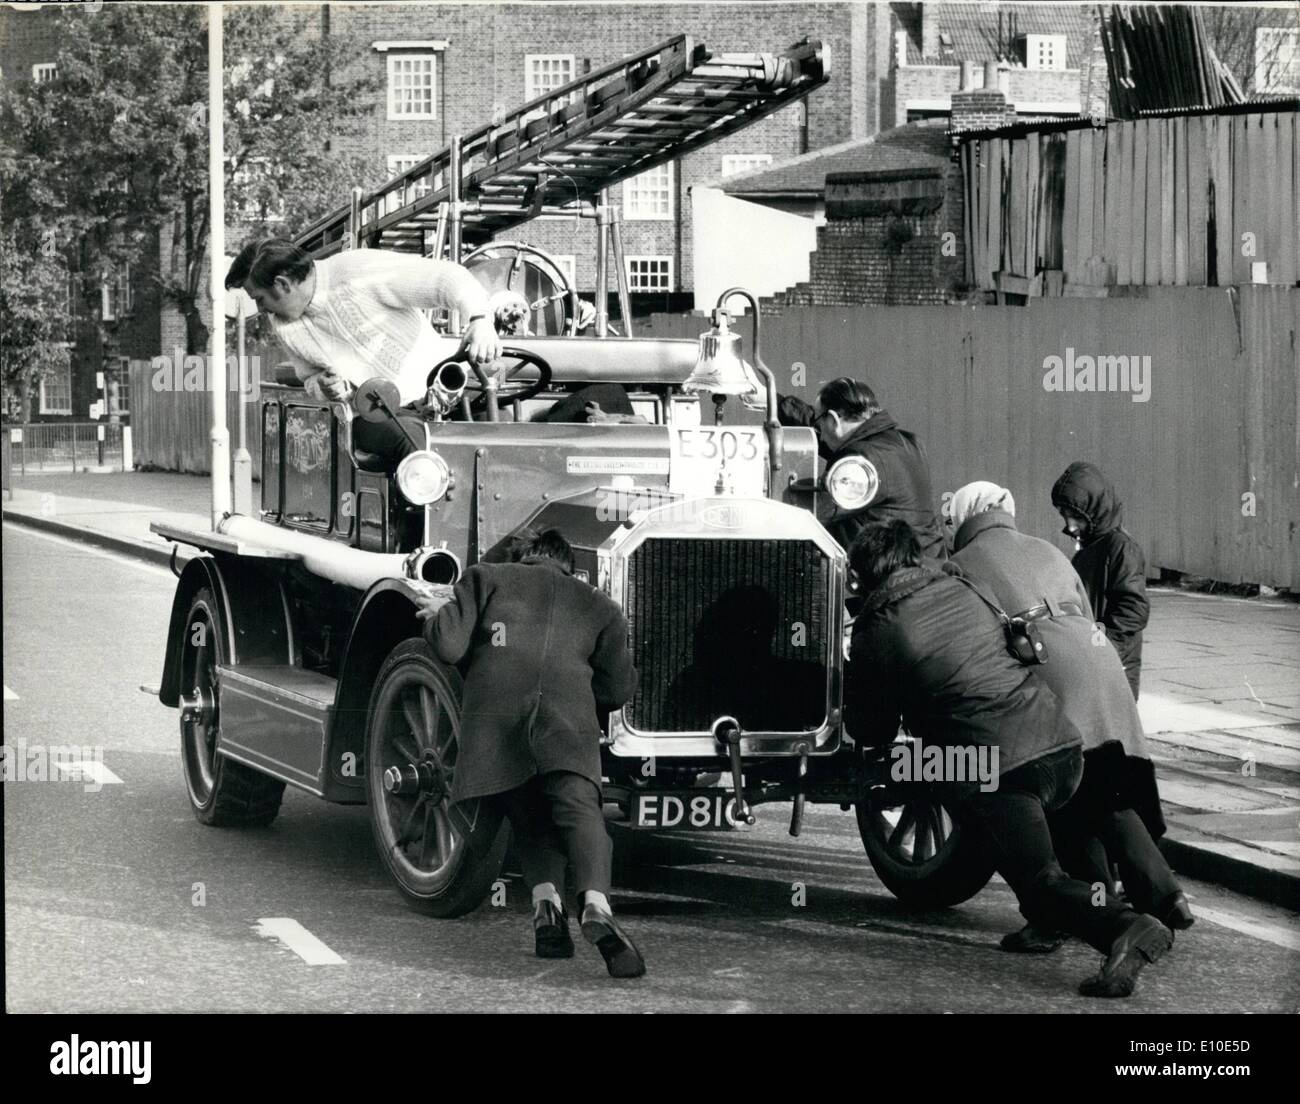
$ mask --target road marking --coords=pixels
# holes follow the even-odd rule
[[[1300,951],[1300,931],[1264,922],[1249,920],[1234,914],[1204,907],[1198,904],[1195,910],[1196,917],[1205,919],[1210,922],[1293,951]]]
[[[104,764],[98,761],[90,760],[68,762],[56,761],[52,764],[56,769],[73,779],[83,781],[88,780],[100,785],[123,784],[123,780]]]
[[[346,964],[344,959],[292,918],[263,918],[258,920],[254,930],[259,936],[278,940],[310,965],[335,965]]]
[[[3,688],[4,692],[4,701],[19,700],[19,696],[15,693],[5,684]]]
[[[90,543],[61,537],[14,523],[6,522],[4,527],[8,529],[13,528],[20,530],[23,534],[62,545],[79,552],[93,554],[115,562],[122,566],[128,566],[151,573],[171,575],[170,570],[166,566],[151,563],[111,552]]]

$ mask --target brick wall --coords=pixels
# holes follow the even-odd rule
[[[944,179],[944,203],[935,211],[922,215],[876,215],[829,219],[817,232],[817,247],[810,260],[810,279],[762,302],[764,313],[778,314],[788,307],[812,305],[891,305],[951,302],[963,292],[964,245],[962,231],[963,203],[960,173],[954,161]],[[889,240],[904,225],[913,235],[899,246]]]
[[[1014,109],[1000,91],[979,89],[954,93],[952,98],[951,129],[955,131],[989,129],[1001,126],[1015,119]]]
[[[1012,68],[1004,71],[1008,84],[1008,99],[1014,105],[1079,103],[1081,112],[1085,114],[1088,103],[1096,101],[1095,88],[1091,100],[1086,93],[1088,70],[1072,69],[1053,71]],[[888,125],[902,125],[907,123],[908,101],[946,101],[961,87],[960,65],[917,65],[895,70],[884,96],[890,107],[892,122]],[[1104,70],[1099,74],[1093,69],[1094,81],[1100,79],[1104,88]],[[982,68],[976,78],[977,82],[983,82]]]
[[[430,154],[445,145],[450,135],[465,132],[525,102],[525,57],[529,54],[572,54],[577,75],[647,48],[678,33],[688,33],[718,51],[781,51],[806,34],[822,39],[831,52],[832,80],[809,98],[807,142],[811,149],[866,135],[879,110],[868,80],[871,62],[862,52],[870,45],[869,4],[811,3],[608,4],[486,5],[455,4],[338,6],[331,13],[331,32],[354,34],[367,45],[355,63],[373,74],[386,75],[385,55],[368,47],[373,41],[441,39],[450,43],[438,59],[438,117],[430,121],[388,121],[382,102],[364,134],[348,150],[373,159],[382,172],[388,153]],[[769,153],[776,162],[801,152],[797,104],[681,161],[675,172],[674,219],[661,221],[637,220],[624,224],[626,254],[672,256],[676,290],[690,290],[693,273],[689,188],[720,177],[723,156],[730,153]],[[594,226],[566,218],[538,220],[520,227],[513,236],[552,252],[574,256],[578,286],[586,292],[594,288]],[[622,186],[613,189],[611,201],[623,205]]]
[[[86,14],[69,10],[61,11],[54,8],[34,9],[16,9],[6,5],[0,11],[0,77],[4,82],[31,79],[33,64],[52,62],[56,60],[61,36],[60,27],[62,19],[87,18]]]

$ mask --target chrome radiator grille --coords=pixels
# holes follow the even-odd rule
[[[631,727],[646,732],[705,732],[719,716],[734,715],[747,731],[806,732],[820,726],[826,715],[828,634],[838,634],[839,618],[829,616],[829,561],[811,541],[792,540],[693,539],[649,538],[629,555],[625,606],[639,678],[638,689],[626,712]]]

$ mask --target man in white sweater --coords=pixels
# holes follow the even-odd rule
[[[491,315],[488,293],[468,271],[455,263],[382,250],[352,249],[318,261],[286,239],[265,239],[243,247],[224,280],[227,288],[242,287],[264,312],[309,395],[346,402],[355,387],[378,375],[395,383],[403,406],[424,399],[427,375],[438,359],[438,339],[421,308],[457,309],[468,322],[462,345],[470,359],[483,365],[499,358],[502,349]],[[395,463],[415,449],[406,435],[390,419],[374,423],[357,420],[352,428],[357,447],[380,454]],[[418,417],[402,414],[416,440],[422,440]]]

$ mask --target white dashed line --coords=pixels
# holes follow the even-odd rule
[[[55,761],[52,765],[73,780],[90,781],[100,785],[123,784],[123,780],[104,764],[96,760],[70,761],[69,762]]]
[[[3,688],[4,694],[4,701],[19,700],[19,696],[15,693],[5,684]]]
[[[1196,917],[1205,919],[1210,922],[1293,951],[1300,951],[1300,930],[1292,929],[1259,921],[1249,920],[1234,914],[1204,907],[1198,904],[1194,911]]]
[[[345,960],[295,920],[291,918],[263,918],[258,920],[254,930],[259,936],[278,940],[310,965],[345,965]]]

